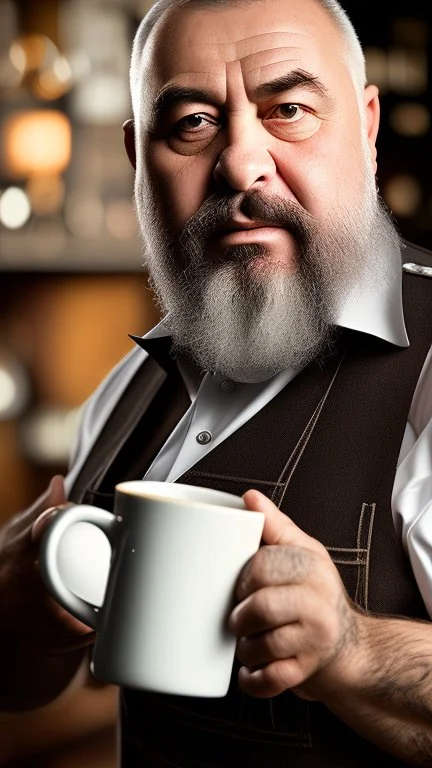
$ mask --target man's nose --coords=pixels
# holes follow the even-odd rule
[[[243,126],[240,130],[229,132],[227,144],[219,156],[214,172],[214,177],[218,185],[230,188],[235,191],[243,192],[255,187],[265,186],[276,175],[276,165],[270,153],[266,139],[267,133],[261,126],[258,130],[250,130],[250,126]]]

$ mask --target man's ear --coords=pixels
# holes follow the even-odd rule
[[[379,128],[380,118],[380,108],[378,88],[372,84],[365,87],[364,96],[364,102],[366,114],[367,128],[367,135],[373,169],[376,174],[377,171],[377,151],[376,142]]]
[[[124,134],[124,142],[127,154],[132,165],[135,170],[136,168],[136,159],[135,140],[134,121],[132,117],[124,122],[123,126]]]

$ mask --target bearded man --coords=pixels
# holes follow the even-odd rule
[[[312,766],[419,765],[432,764],[432,525],[432,304],[430,254],[403,241],[376,188],[376,141],[379,125],[378,88],[366,83],[363,51],[348,17],[334,0],[158,0],[139,27],[132,52],[131,91],[134,118],[125,122],[125,146],[135,169],[135,200],[147,268],[163,319],[135,345],[89,401],[64,491],[59,477],[33,511],[18,517],[6,537],[10,564],[17,564],[18,541],[37,541],[50,513],[37,517],[43,508],[67,500],[111,507],[116,483],[138,478],[205,485],[243,495],[249,508],[267,513],[262,545],[241,574],[229,627],[238,639],[236,663],[227,697],[210,700],[157,695],[129,689],[121,690],[121,766],[193,768]],[[40,677],[33,675],[32,706],[54,699],[67,686],[94,634],[50,603],[41,590],[37,604]],[[25,701],[24,674],[10,686],[3,705]],[[57,656],[52,653],[53,625],[58,629]],[[28,543],[26,558],[36,557]]]

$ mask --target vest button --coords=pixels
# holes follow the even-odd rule
[[[236,388],[236,386],[235,382],[229,379],[225,379],[221,382],[220,386],[221,390],[225,393],[229,394],[233,392]]]
[[[205,445],[211,442],[212,438],[212,434],[208,431],[201,431],[201,432],[197,434],[196,438],[197,442],[201,445]]]

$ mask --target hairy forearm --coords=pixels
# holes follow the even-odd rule
[[[0,766],[10,766],[12,761],[26,759],[25,765],[34,765],[30,760],[36,755],[43,755],[47,750],[74,750],[96,736],[104,736],[109,742],[112,753],[112,761],[109,752],[106,756],[107,765],[114,764],[113,733],[116,724],[118,705],[118,690],[115,686],[102,685],[93,679],[86,663],[65,693],[49,705],[31,711],[10,713],[0,712]],[[62,751],[54,763],[62,766],[68,756]],[[90,755],[88,761],[76,761],[78,765],[88,766],[91,762]]]
[[[58,698],[61,694],[73,684],[87,656],[87,649],[81,649],[65,654],[60,653],[52,656],[41,654],[31,647],[25,647],[21,648],[19,643],[13,644],[3,642],[0,646],[0,674],[2,682],[0,688],[0,711],[19,711],[35,709],[46,705]]]
[[[69,686],[76,675],[82,661],[88,655],[88,646],[95,640],[92,631],[69,614],[51,598],[42,581],[38,566],[39,549],[41,537],[53,513],[53,508],[66,505],[62,478],[55,475],[47,489],[31,507],[13,516],[0,529],[0,711],[20,711],[36,709],[54,702]]]
[[[336,715],[363,736],[410,765],[431,766],[432,762],[432,623],[394,618],[384,618],[361,616],[358,623],[358,635],[353,650],[357,649],[350,663],[349,685],[332,689],[325,702]]]

